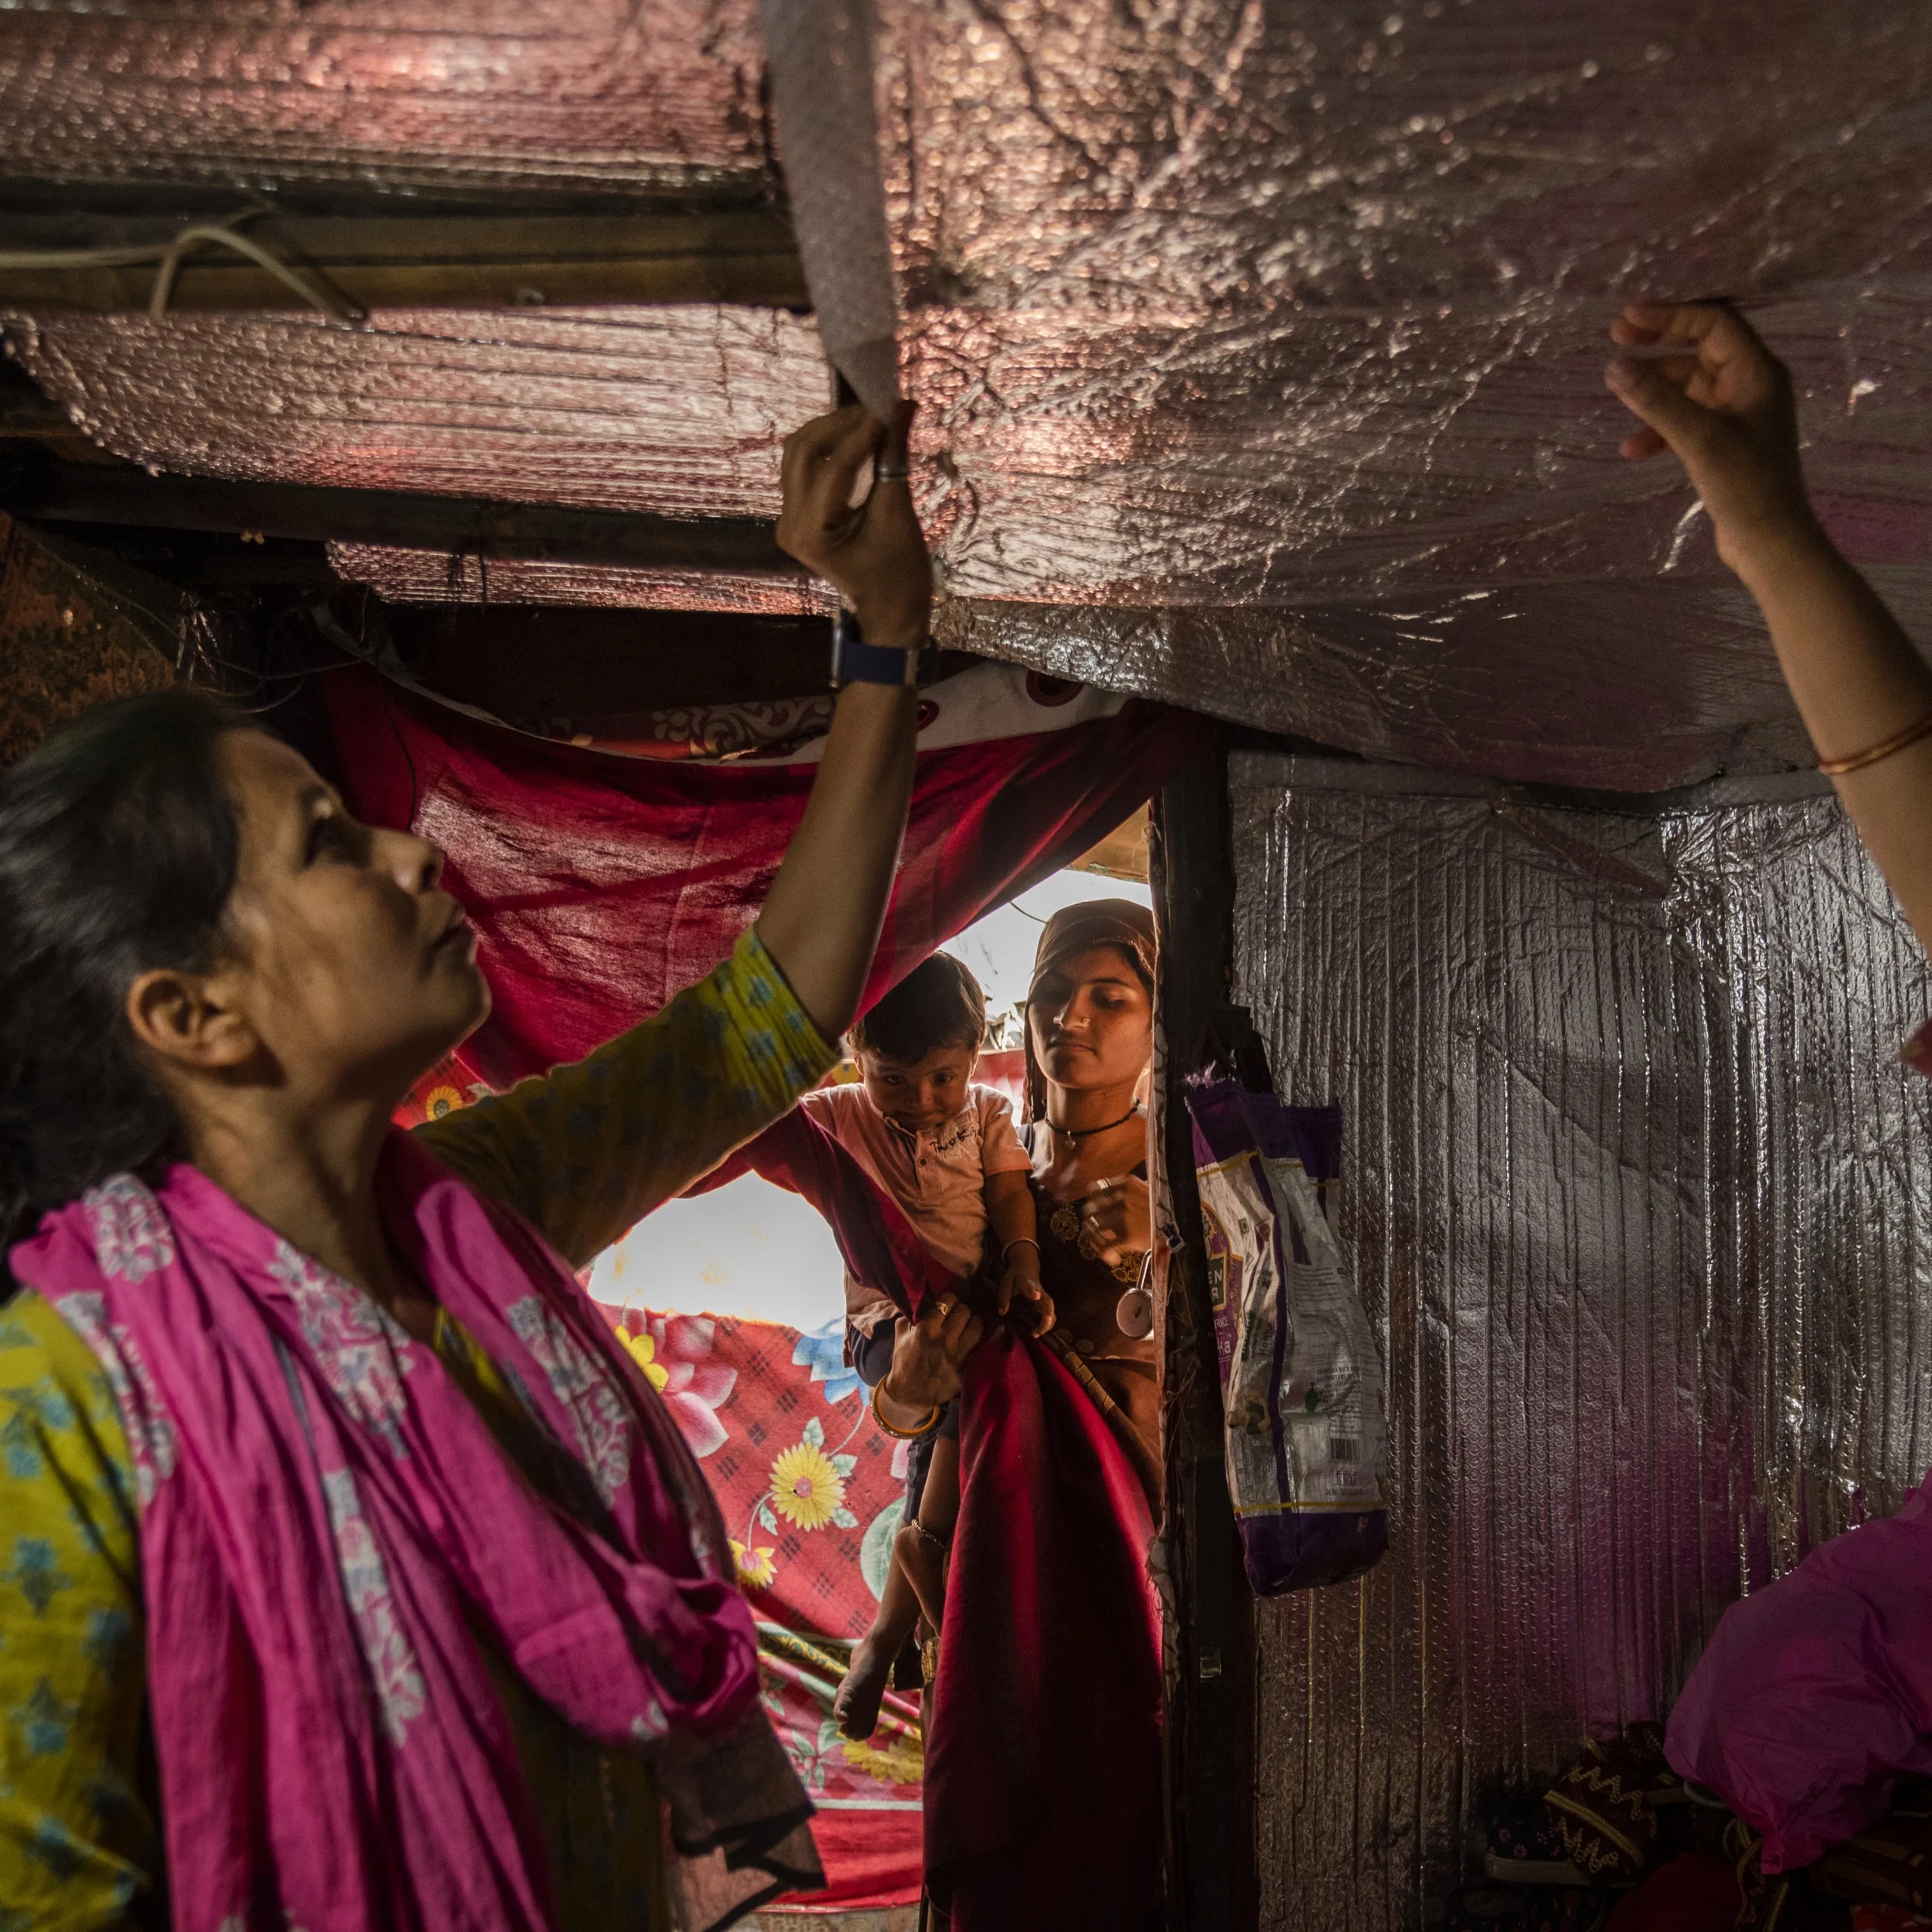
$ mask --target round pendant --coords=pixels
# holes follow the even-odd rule
[[[1130,1339],[1140,1340],[1152,1334],[1154,1325],[1154,1303],[1151,1292],[1143,1287],[1131,1287],[1119,1298],[1115,1311],[1116,1325],[1121,1332]]]

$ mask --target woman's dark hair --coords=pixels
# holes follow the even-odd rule
[[[137,1057],[124,1010],[127,989],[143,971],[208,971],[220,957],[224,911],[236,877],[240,829],[219,770],[220,740],[242,721],[214,697],[184,687],[105,703],[64,728],[0,778],[0,1242],[20,1239],[41,1212],[69,1201],[112,1173],[142,1167],[164,1151],[177,1130],[168,1098]]]
[[[871,1052],[905,1063],[915,1063],[940,1047],[958,1047],[977,1053],[984,1042],[986,1026],[985,995],[973,974],[955,957],[940,951],[929,956],[862,1016],[850,1031],[854,1050]]]

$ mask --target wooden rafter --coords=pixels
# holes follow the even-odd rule
[[[777,211],[760,208],[691,212],[433,214],[377,216],[292,214],[275,209],[235,220],[238,232],[355,309],[715,303],[802,309],[810,303],[789,222]],[[158,272],[153,262],[7,266],[5,257],[165,248],[187,227],[208,217],[34,213],[0,216],[0,306],[114,312],[146,309]],[[168,298],[171,309],[285,310],[309,306],[299,291],[257,263],[217,244],[199,244],[183,255]]]
[[[0,506],[35,521],[260,535],[266,538],[374,543],[482,557],[657,569],[801,575],[801,567],[777,548],[771,521],[753,518],[694,518],[551,505],[529,506],[411,493],[152,475],[136,468],[45,461],[23,466],[0,488]]]

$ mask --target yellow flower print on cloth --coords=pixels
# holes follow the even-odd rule
[[[460,1088],[445,1083],[432,1089],[425,1099],[424,1110],[426,1118],[433,1120],[443,1118],[467,1104],[466,1098]]]
[[[809,1532],[829,1527],[855,1529],[858,1520],[845,1506],[846,1481],[857,1465],[854,1455],[826,1454],[823,1426],[815,1417],[806,1423],[801,1441],[782,1451],[773,1463],[768,1500],[760,1503],[756,1520],[769,1531],[777,1532],[773,1510],[800,1530]]]
[[[903,1725],[889,1731],[883,1723],[869,1740],[844,1737],[834,1721],[829,1721],[821,1730],[821,1750],[839,1749],[845,1761],[862,1773],[882,1783],[894,1785],[915,1785],[922,1780],[924,1765],[922,1740],[919,1732]]]
[[[775,1549],[764,1546],[749,1547],[733,1538],[729,1540],[735,1563],[737,1580],[743,1589],[761,1591],[771,1589],[776,1580]]]
[[[656,1340],[648,1331],[635,1335],[620,1329],[619,1336],[635,1362],[651,1385],[660,1395],[665,1389],[670,1378],[668,1369],[657,1361]]]

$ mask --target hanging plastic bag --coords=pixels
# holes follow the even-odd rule
[[[1341,1118],[1336,1109],[1294,1109],[1228,1078],[1195,1084],[1187,1092],[1226,1414],[1226,1472],[1251,1584],[1264,1596],[1340,1581],[1372,1567],[1387,1549],[1386,1514],[1380,1481],[1385,1432],[1383,1367],[1374,1336],[1321,1206],[1318,1188],[1338,1171]]]

